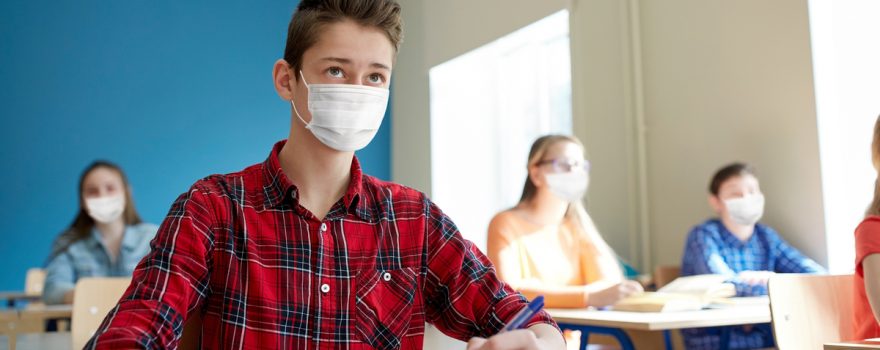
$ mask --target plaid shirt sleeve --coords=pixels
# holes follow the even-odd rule
[[[765,226],[765,233],[768,244],[772,249],[771,251],[775,252],[776,258],[774,271],[780,273],[826,273],[826,269],[811,259],[805,256],[800,252],[785,241],[771,228]]]
[[[428,320],[449,336],[465,341],[474,336],[487,337],[497,334],[509,320],[527,304],[526,299],[498,278],[491,262],[472,242],[464,239],[452,221],[435,205],[425,198],[428,257],[428,273],[425,290],[425,298],[427,305],[426,313]],[[530,320],[527,327],[540,323],[547,323],[559,328],[546,312],[541,311]]]
[[[134,272],[132,282],[116,307],[111,310],[86,348],[90,349],[155,348],[176,348],[188,311],[197,307],[207,293],[209,257],[213,244],[212,223],[212,206],[197,182],[189,192],[178,197],[151,244],[151,251],[140,263]]]

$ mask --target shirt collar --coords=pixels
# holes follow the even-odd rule
[[[262,189],[264,200],[263,205],[264,209],[274,208],[283,203],[289,195],[294,204],[298,202],[298,189],[284,173],[281,167],[279,157],[280,151],[288,140],[281,140],[275,144],[267,159],[262,163],[263,183]],[[347,210],[365,220],[369,219],[363,199],[363,174],[357,157],[353,156],[350,172],[351,175],[349,185],[342,199],[344,205]]]
[[[122,248],[125,250],[133,250],[137,247],[140,240],[139,235],[134,232],[136,231],[135,226],[126,225],[122,241]]]
[[[89,244],[94,245],[92,246],[100,247],[101,245],[103,240],[101,236],[100,232],[96,226],[92,226]]]
[[[756,223],[753,234],[745,241],[740,240],[731,232],[727,228],[720,219],[715,219],[719,234],[721,238],[728,246],[733,247],[739,247],[747,245],[756,238],[759,233],[759,225]]]

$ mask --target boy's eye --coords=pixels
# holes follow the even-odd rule
[[[382,75],[378,74],[373,74],[368,77],[370,83],[372,83],[379,84],[384,82],[384,78]]]
[[[339,78],[343,76],[343,73],[341,69],[337,67],[330,67],[327,72],[330,76]]]

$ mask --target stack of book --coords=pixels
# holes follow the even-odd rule
[[[625,298],[613,305],[613,309],[621,311],[653,312],[691,311],[711,307],[724,307],[728,305],[740,305],[744,303],[763,303],[766,298],[751,298],[755,301],[744,301],[729,299],[736,295],[735,285],[725,282],[730,278],[723,275],[697,275],[678,278],[672,282],[655,292],[647,292]]]

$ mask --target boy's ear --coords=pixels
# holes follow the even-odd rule
[[[278,59],[273,66],[273,80],[275,89],[281,99],[288,101],[293,98],[296,88],[296,83],[298,80],[292,74],[293,70],[287,62],[283,59]]]
[[[710,194],[708,198],[709,205],[712,207],[713,211],[719,214],[723,211],[723,204],[721,200],[716,195]]]

